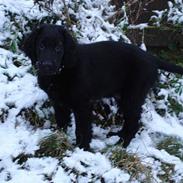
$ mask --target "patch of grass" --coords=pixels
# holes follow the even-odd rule
[[[178,102],[178,101],[173,98],[169,96],[168,98],[169,104],[168,105],[170,112],[175,112],[176,116],[177,115],[181,112],[183,111],[183,105]]]
[[[153,102],[155,109],[158,114],[163,117],[165,116],[167,111],[165,107],[162,105],[160,105],[160,103],[164,103],[165,99],[165,95],[159,95],[160,90],[159,88],[155,88],[153,91],[153,95],[152,97],[150,96],[151,97],[151,101]]]
[[[27,161],[29,157],[30,158],[34,156],[33,155],[21,153],[22,154],[20,154],[16,157],[13,158],[13,162],[15,162],[20,165],[21,165]]]
[[[183,50],[181,48],[177,48],[177,46],[173,45],[169,45],[169,47],[167,48],[162,49],[156,48],[151,50],[152,52],[156,54],[159,58],[164,59],[166,60],[180,65],[183,66]]]
[[[158,114],[163,117],[164,117],[166,113],[166,109],[157,108],[155,109]]]
[[[178,47],[174,45],[170,45],[168,48],[160,49],[152,49],[151,51],[160,58],[164,60],[166,60],[170,62],[178,65],[182,67],[183,67],[183,49],[179,48]],[[162,88],[166,89],[170,87],[175,88],[175,92],[179,94],[180,95],[183,91],[182,83],[180,82],[179,81],[180,78],[182,78],[182,76],[178,74],[174,74],[177,76],[167,82],[163,83],[159,83],[158,85],[161,89]],[[166,76],[169,77],[169,75]]]
[[[161,170],[162,170],[161,174],[158,175],[158,176],[161,180],[162,182],[167,183],[171,182],[174,183],[173,179],[172,181],[172,176],[174,173],[174,167],[175,165],[165,163],[161,163]]]
[[[3,123],[5,122],[8,115],[8,111],[5,109],[0,109],[0,122]]]
[[[182,94],[183,90],[182,81],[181,83],[180,76],[173,76],[168,74],[162,73],[166,78],[167,76],[167,81],[163,82],[161,82],[157,83],[157,87],[156,90],[152,90],[154,91],[155,100],[154,102],[156,109],[157,113],[161,115],[161,116],[165,116],[166,112],[173,113],[174,113],[177,115],[183,111],[183,104],[176,98],[178,98],[177,96]],[[167,100],[165,100],[165,95],[159,95],[159,92],[162,90],[160,89],[165,89],[170,90],[169,94],[168,95]],[[168,110],[167,111],[163,108],[164,109],[159,108],[158,104],[156,107],[156,101],[164,103],[166,105]],[[172,94],[173,92],[170,92],[173,90],[174,91],[173,97]]]
[[[23,117],[26,121],[30,122],[31,125],[37,128],[38,127],[43,127],[45,122],[48,121],[52,124],[53,124],[57,123],[55,122],[55,118],[54,114],[50,109],[51,105],[49,101],[47,101],[41,106],[37,107],[36,104],[32,107],[30,108],[23,108],[19,113],[17,116],[19,115]]]
[[[35,156],[38,157],[43,157],[48,156],[55,157],[59,159],[60,159],[64,156],[66,151],[68,150],[72,150],[72,146],[69,142],[65,133],[61,131],[56,131],[56,132],[42,139],[39,144],[40,146],[40,148],[36,151]]]
[[[138,156],[132,153],[129,153],[124,150],[120,148],[115,148],[111,153],[110,159],[113,163],[115,167],[116,166],[121,169],[127,171],[131,176],[131,180],[138,180],[143,182],[147,182],[149,183],[153,182],[153,178],[151,172],[151,168],[148,166],[146,166],[143,164]]]
[[[42,127],[44,125],[45,121],[43,118],[41,118],[35,110],[34,108],[26,108],[28,109],[24,109],[18,114],[21,115],[26,121],[30,122],[31,125],[35,127]]]
[[[13,162],[15,162],[20,165],[24,164],[29,158],[38,157],[43,157],[47,156],[55,157],[59,159],[63,158],[64,155],[67,150],[72,150],[73,147],[72,146],[68,141],[67,137],[65,133],[61,131],[55,131],[54,133],[42,139],[39,143],[39,149],[35,151],[35,154],[26,154],[22,153],[18,155],[19,156],[13,158]]]
[[[166,137],[157,144],[157,148],[160,150],[163,149],[169,153],[171,155],[173,155],[179,158],[183,161],[183,153],[182,148],[183,150],[183,142],[181,142],[181,141],[174,137]]]
[[[37,76],[37,70],[33,65],[29,70],[28,72],[33,75]]]
[[[25,66],[29,66],[30,65],[30,61],[29,63],[28,60],[24,58],[21,58],[21,59],[15,56],[15,57],[12,58],[12,60],[13,64],[17,67]]]
[[[167,89],[169,88],[169,84],[167,82],[163,82],[162,84],[162,82],[158,82],[157,85],[158,88]]]
[[[117,112],[113,112],[111,109],[111,108],[115,108],[117,107],[116,100],[109,99],[110,104],[109,104],[102,102],[104,101],[96,102],[93,107],[94,109],[93,113],[94,115],[94,120],[96,124],[99,124],[103,126],[101,127],[107,127],[113,125],[122,125],[123,121],[123,117],[121,113],[120,115],[118,108],[117,110],[118,110]]]

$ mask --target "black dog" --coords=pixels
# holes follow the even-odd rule
[[[40,86],[48,95],[53,102],[55,111],[56,120],[59,127],[66,129],[67,126],[70,120],[70,113],[73,112],[76,120],[76,142],[81,148],[88,149],[92,136],[91,124],[92,108],[92,102],[103,97],[111,97],[116,96],[120,97],[119,104],[120,109],[123,114],[125,123],[123,129],[118,134],[123,142],[124,147],[126,147],[139,129],[139,121],[144,101],[149,90],[154,84],[158,77],[158,69],[162,69],[171,72],[183,74],[183,68],[160,60],[149,53],[143,51],[137,47],[132,45],[120,42],[108,41],[89,44],[77,44],[70,35],[63,27],[55,25],[42,25],[41,27],[33,31],[25,40],[22,49],[31,59],[33,65],[38,69],[38,81]]]

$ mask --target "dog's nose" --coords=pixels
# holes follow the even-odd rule
[[[40,69],[41,70],[43,70],[41,71],[48,73],[53,71],[51,70],[54,70],[53,64],[48,62],[46,63],[47,62],[43,63],[42,62]]]
[[[45,61],[43,62],[41,62],[38,68],[39,72],[39,74],[46,75],[51,75],[56,73],[56,68],[54,64],[55,63],[50,62],[46,61],[48,62]]]
[[[42,67],[49,68],[53,67],[52,66],[52,63],[48,62],[43,62],[42,65]]]
[[[46,63],[42,63],[41,67],[43,67],[41,68],[47,71],[52,70],[54,68],[52,63],[48,63],[50,62]]]

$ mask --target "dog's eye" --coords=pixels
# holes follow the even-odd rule
[[[44,44],[41,43],[39,46],[40,50],[44,50],[45,48]]]

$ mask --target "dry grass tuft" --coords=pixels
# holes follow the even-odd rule
[[[153,178],[151,172],[151,168],[148,166],[144,165],[138,156],[132,153],[127,152],[124,150],[120,148],[116,148],[112,150],[112,154],[111,154],[110,158],[114,165],[115,166],[116,166],[127,172],[131,175],[131,180],[137,180],[150,183],[153,182]]]
[[[40,157],[47,156],[55,157],[59,159],[60,159],[64,156],[66,151],[68,150],[72,150],[72,146],[69,142],[65,133],[61,131],[56,131],[55,133],[51,134],[51,135],[46,137],[40,141],[40,147],[36,152],[36,156]]]

